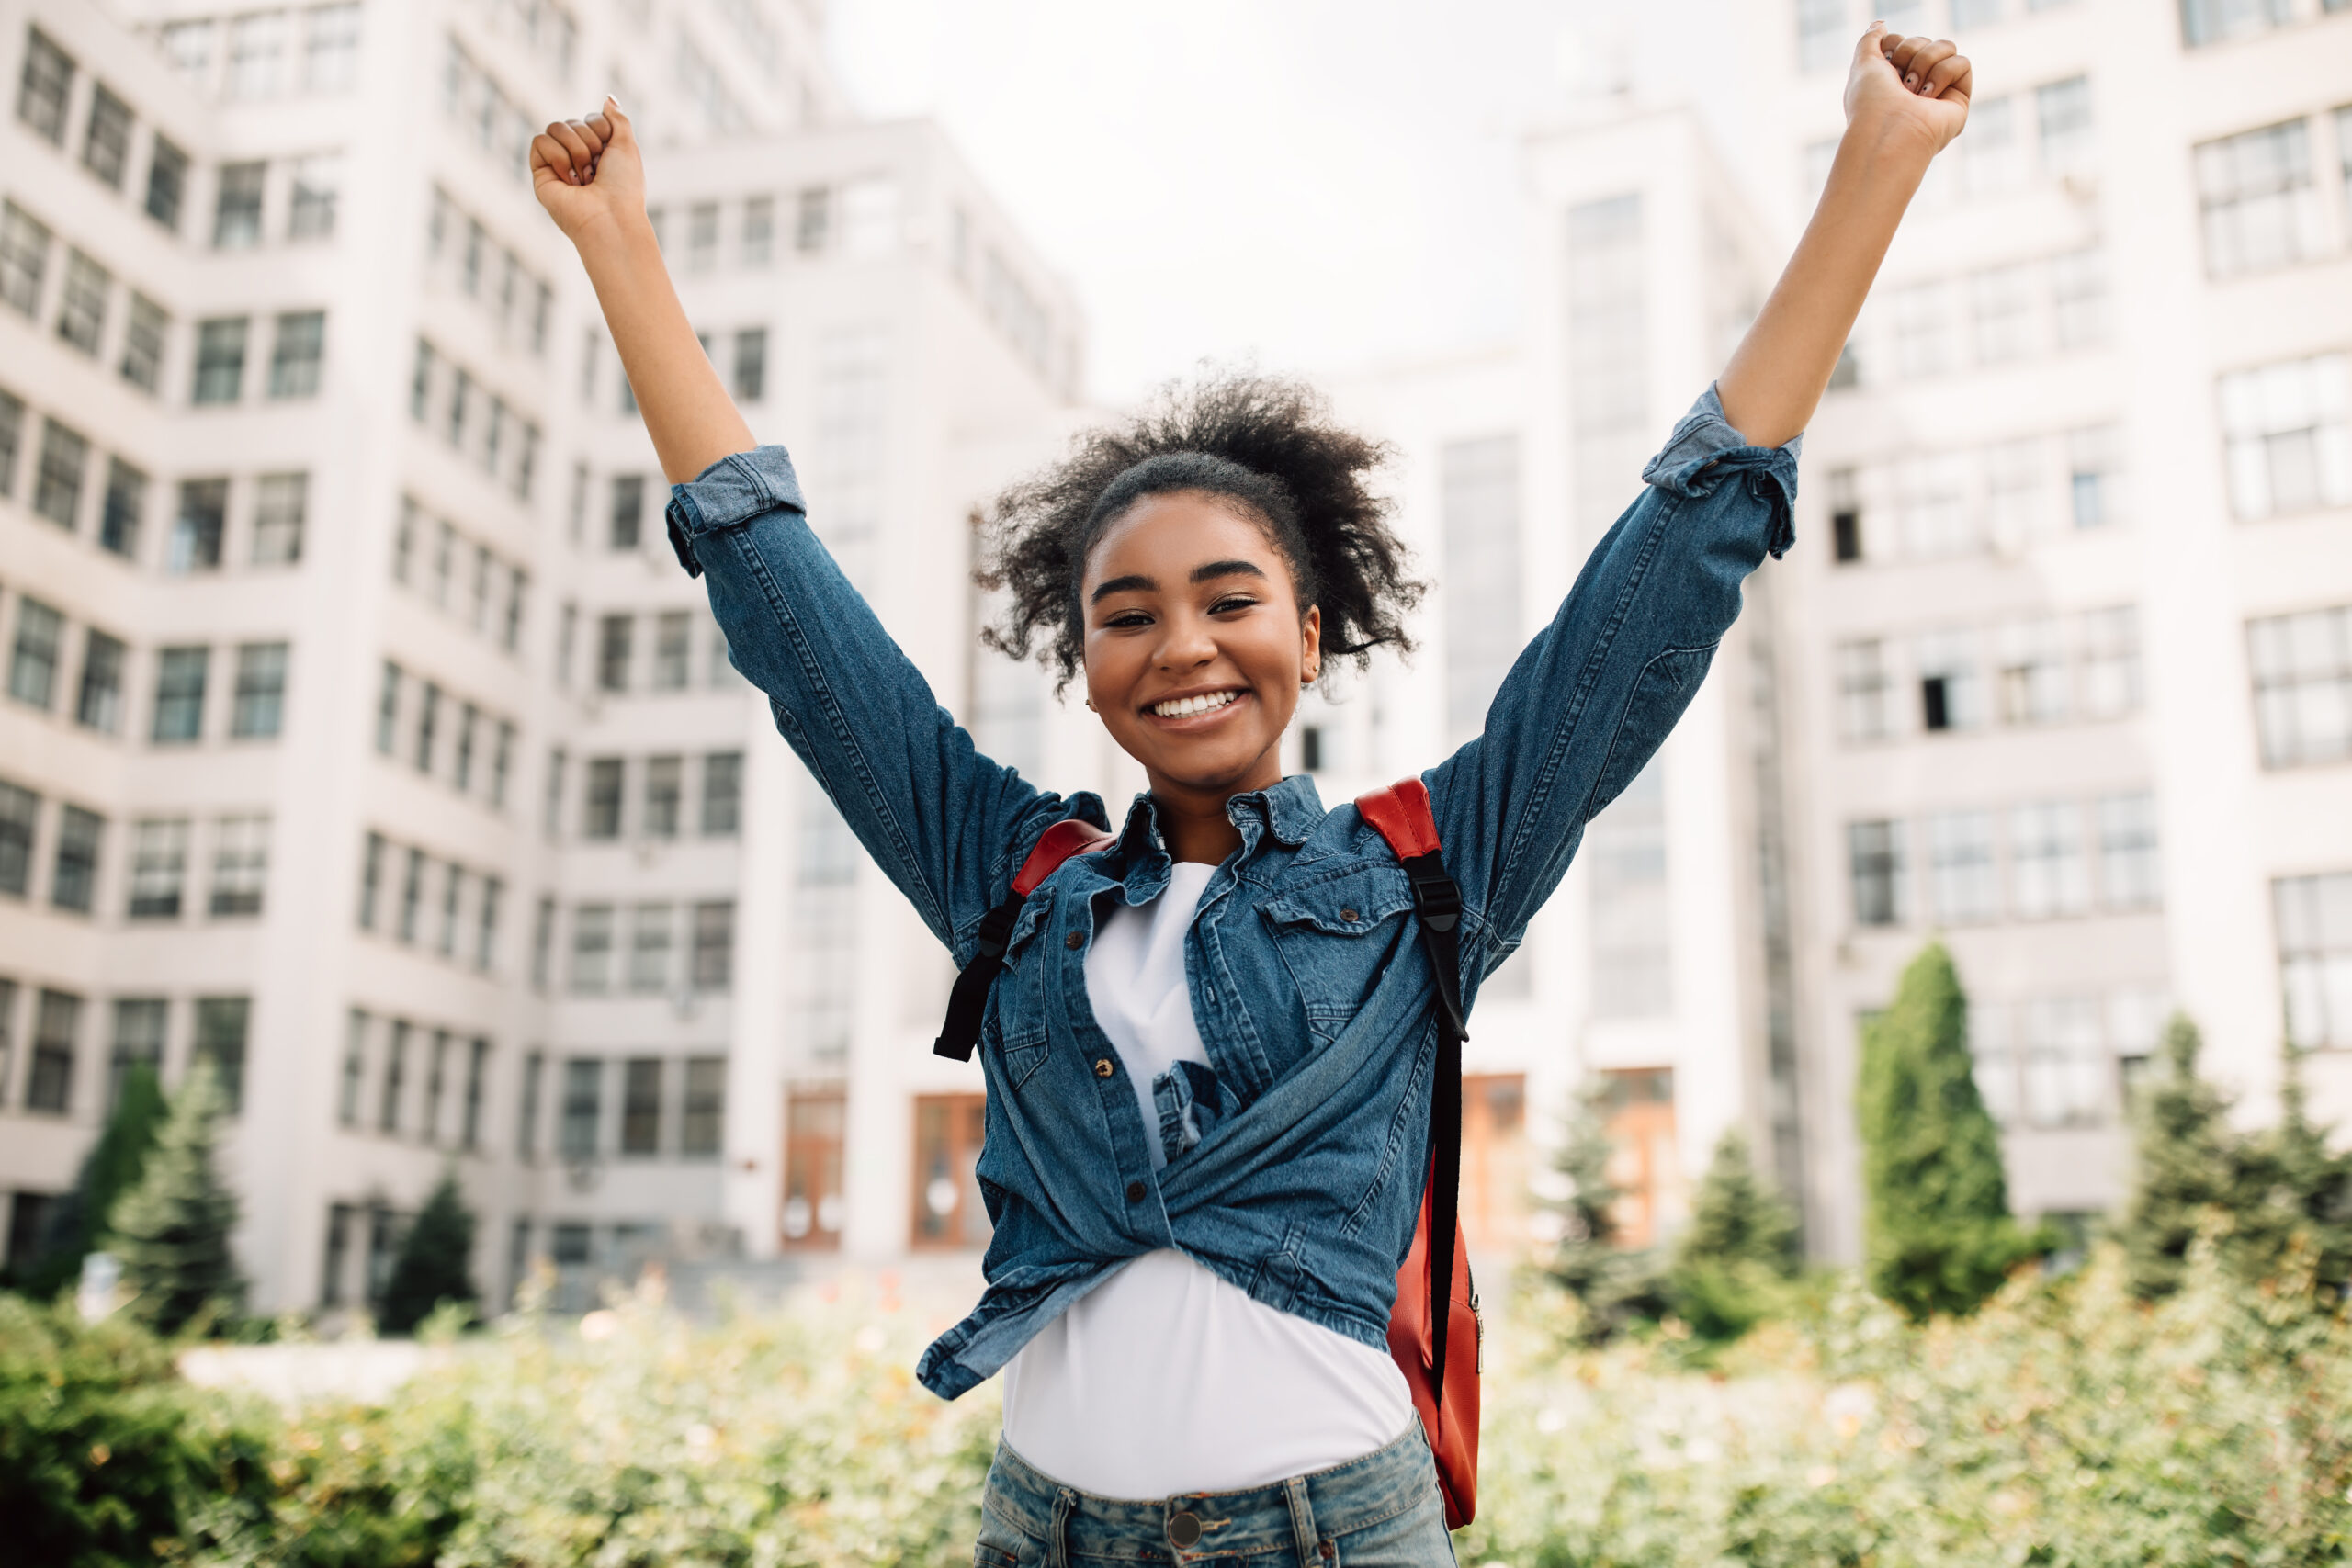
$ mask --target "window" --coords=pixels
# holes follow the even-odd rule
[[[17,457],[21,445],[24,415],[23,402],[12,394],[0,390],[0,495],[9,494],[14,491]]]
[[[413,944],[416,940],[423,898],[423,887],[427,860],[423,851],[413,848],[406,851],[396,934],[398,941],[404,944]]]
[[[1885,661],[1883,642],[1876,638],[1848,641],[1837,647],[1841,737],[1850,743],[1886,739],[1893,732],[1893,687]]]
[[[619,1152],[625,1156],[651,1156],[659,1153],[661,1113],[662,1063],[659,1057],[628,1058],[624,1064]]]
[[[2104,796],[2095,804],[2100,849],[2100,901],[2105,908],[2114,910],[2153,908],[2161,902],[2161,880],[2157,847],[2157,829],[2154,797],[2146,792]]]
[[[2127,605],[2086,613],[2082,619],[2081,705],[2084,717],[2106,718],[2135,711],[2140,705],[2140,663],[2135,607]]]
[[[98,532],[99,546],[124,558],[136,558],[147,490],[147,475],[117,457],[109,457]]]
[[[730,901],[699,903],[694,906],[691,982],[695,989],[705,991],[726,990],[731,983],[734,904]]]
[[[2051,174],[2062,175],[2085,172],[2093,148],[2093,116],[2088,77],[2080,75],[2035,88],[2035,96],[2043,169]]]
[[[453,367],[448,404],[446,411],[445,430],[446,438],[451,446],[460,448],[464,446],[472,387],[472,378],[469,372],[461,367]]]
[[[175,231],[184,199],[188,159],[187,153],[159,133],[153,138],[144,209],[147,215],[169,231]]]
[[[182,911],[190,823],[185,818],[141,820],[133,825],[132,852],[127,913],[132,919],[177,919]]]
[[[2215,279],[2269,269],[2318,254],[2324,248],[2323,216],[2316,193],[2308,124],[2300,118],[2201,143],[2195,150],[2195,167],[2200,204],[2207,270]]]
[[[2238,519],[2248,521],[2352,503],[2352,355],[2336,353],[2224,375],[2219,384],[2232,503]]]
[[[2117,431],[2111,426],[2096,426],[2072,432],[2067,435],[2069,507],[2072,523],[2077,530],[2106,526],[2119,520],[2120,513]]]
[[[594,1158],[597,1151],[599,1124],[601,1117],[602,1061],[596,1058],[571,1058],[566,1062],[559,1136],[560,1155],[568,1160],[582,1161]]]
[[[21,786],[0,780],[0,891],[21,897],[28,894],[40,795]],[[5,1025],[5,1017],[0,1017],[0,1025]]]
[[[35,513],[72,533],[75,529],[89,451],[87,439],[51,418],[45,420],[37,469],[33,503]]]
[[[242,997],[198,998],[192,1062],[208,1062],[212,1066],[231,1115],[241,1110],[251,1005],[249,998]]]
[[[2000,364],[2026,357],[2035,350],[2034,269],[2025,263],[1980,270],[1969,278],[1973,360],[1980,365]]]
[[[641,475],[614,475],[611,480],[611,503],[609,514],[608,548],[617,552],[639,548],[644,504],[644,479]]]
[[[992,1231],[976,1174],[986,1120],[984,1096],[974,1094],[915,1097],[915,1174],[910,1243],[917,1250],[985,1247]]]
[[[685,612],[663,612],[656,617],[650,686],[655,690],[683,690],[688,685],[691,631],[691,615]]]
[[[1954,150],[1960,152],[1957,171],[1962,190],[1972,197],[1990,196],[2016,187],[2025,176],[2015,96],[2006,95],[1972,103],[1967,131],[1973,144],[1963,149],[1955,143]]]
[[[673,908],[664,902],[637,905],[632,913],[632,931],[627,987],[635,993],[658,994],[668,988],[673,919]]]
[[[53,908],[85,914],[92,911],[97,875],[99,853],[105,822],[99,815],[69,804],[62,807],[50,898]]]
[[[263,908],[270,819],[266,814],[222,817],[215,827],[215,849],[209,907],[209,915],[216,918],[260,915]]]
[[[842,1189],[845,1094],[840,1088],[792,1089],[787,1095],[786,1112],[784,1201],[778,1220],[785,1251],[838,1250],[844,1219]]]
[[[2341,606],[2249,621],[2247,630],[2256,723],[2265,767],[2279,768],[2338,761],[2352,757],[2352,606]]]
[[[165,1043],[167,1018],[167,1001],[158,998],[118,998],[112,1003],[113,1025],[106,1108],[109,1115],[119,1103],[125,1084],[132,1072],[142,1066],[160,1077]]]
[[[91,626],[85,629],[85,652],[75,708],[75,720],[86,728],[110,734],[119,731],[121,718],[123,678],[126,651],[124,642]]]
[[[1445,638],[1447,734],[1455,744],[1479,732],[1495,695],[1519,651],[1521,639],[1521,489],[1519,439],[1513,434],[1446,443],[1440,451],[1440,508],[1444,574],[1448,588]]]
[[[2068,801],[2021,805],[2010,812],[2010,863],[2015,915],[2028,919],[2082,913],[2091,902],[2088,871],[2081,840],[2080,807]]]
[[[405,1021],[395,1020],[391,1022],[379,1095],[378,1131],[394,1134],[400,1130],[403,1108],[407,1049],[413,1027]]]
[[[429,774],[433,772],[438,726],[438,713],[442,694],[436,682],[427,681],[422,683],[413,759],[418,773]]]
[[[341,175],[339,159],[330,155],[316,155],[298,160],[293,165],[288,228],[288,240],[318,239],[332,236],[335,227]]]
[[[274,738],[280,733],[288,660],[288,645],[283,642],[243,644],[239,649],[230,731],[232,737],[243,739]]]
[[[545,1065],[544,1053],[534,1050],[526,1055],[518,1106],[515,1151],[520,1159],[535,1160],[537,1154],[537,1130]]]
[[[389,757],[394,753],[402,676],[400,667],[390,660],[382,663],[377,715],[375,743],[379,753]]]
[[[2108,337],[2107,283],[2103,253],[2095,247],[2055,256],[2051,262],[2053,310],[2053,332],[2057,345],[2063,349],[2092,347],[2105,343]]]
[[[56,689],[63,622],[58,610],[21,594],[17,598],[17,629],[9,668],[9,694],[17,700],[44,710],[51,706]]]
[[[234,317],[203,321],[198,324],[198,343],[192,401],[198,405],[232,404],[240,400],[249,319]]]
[[[736,751],[707,753],[703,761],[700,831],[704,836],[729,836],[739,831],[742,777],[742,752]]]
[[[721,1150],[725,1108],[726,1058],[718,1056],[689,1057],[684,1064],[684,1089],[680,1129],[679,1154],[687,1157],[714,1156]]]
[[[628,690],[631,652],[633,617],[626,614],[605,615],[599,619],[598,684],[600,690],[610,693],[622,693]]]
[[[454,863],[446,863],[444,866],[443,891],[440,929],[436,950],[441,955],[454,957],[457,952],[460,908],[466,879],[465,869]]]
[[[2044,1128],[2094,1125],[2105,1119],[2113,1068],[2105,1043],[2100,1006],[2097,997],[2064,997],[2030,999],[2018,1011],[2023,1075],[2022,1110],[2028,1124]]]
[[[366,1064],[366,1046],[370,1026],[370,1016],[363,1010],[353,1008],[347,1012],[345,1038],[337,1100],[337,1122],[341,1126],[351,1127],[357,1125]]]
[[[797,196],[795,235],[796,249],[802,254],[817,254],[826,248],[830,228],[831,193],[828,187],[815,186],[801,189]]]
[[[322,94],[335,93],[346,90],[356,82],[360,23],[360,6],[354,0],[343,0],[339,3],[309,6],[303,13],[306,29],[304,43],[303,86],[308,92]]]
[[[166,570],[175,574],[215,570],[220,565],[227,513],[228,481],[224,479],[183,480],[179,488],[179,504],[167,551]]]
[[[427,1068],[423,1111],[420,1121],[420,1141],[430,1146],[439,1141],[446,1079],[447,1059],[451,1038],[446,1030],[435,1030],[432,1034]]]
[[[613,840],[620,836],[625,770],[623,758],[596,758],[588,761],[585,807],[582,832],[583,838],[594,840]]]
[[[227,72],[222,96],[233,100],[267,98],[282,92],[287,17],[284,11],[255,12],[232,18],[228,23]]]
[[[570,985],[573,991],[582,994],[600,994],[609,987],[614,930],[614,909],[608,905],[581,905],[574,909]]]
[[[78,248],[69,248],[56,328],[58,338],[86,355],[96,356],[113,280],[107,269]]]
[[[528,575],[520,570],[510,568],[507,580],[507,592],[503,616],[500,640],[503,649],[511,652],[517,650],[527,592]]]
[[[51,240],[51,231],[12,201],[0,202],[0,300],[29,318],[38,314]]]
[[[646,760],[643,813],[640,823],[640,835],[649,838],[671,839],[678,836],[683,798],[683,759],[676,756],[657,756]]]
[[[475,750],[475,734],[480,722],[480,712],[472,703],[466,703],[461,705],[458,726],[452,781],[452,787],[461,794],[469,792]]]
[[[319,310],[281,314],[277,317],[268,395],[276,400],[313,397],[319,390],[323,348],[323,313]]]
[[[23,65],[17,108],[17,116],[33,132],[62,147],[63,142],[71,88],[75,68],[73,59],[36,28],[28,29],[28,47]]]
[[[1916,654],[1918,674],[1922,729],[1930,732],[1975,728],[1984,722],[1973,632],[1950,631],[1923,635],[1917,641]]]
[[[2291,0],[2181,0],[2181,18],[2185,43],[2192,49],[2285,26],[2292,17]]]
[[[492,809],[503,809],[511,774],[515,734],[514,727],[509,722],[502,720],[497,724],[492,758],[489,794],[489,803]]]
[[[362,931],[375,930],[377,906],[381,886],[383,864],[387,845],[381,835],[371,832],[367,835],[364,852],[357,923]]]
[[[767,333],[764,327],[741,330],[734,334],[732,367],[733,393],[738,402],[758,402],[763,399],[767,359]]]
[[[1905,378],[1934,376],[1951,367],[1954,358],[1948,285],[1938,280],[1891,289],[1889,305],[1892,317],[1897,370]]]
[[[423,339],[418,339],[411,375],[409,406],[413,421],[421,424],[424,423],[428,415],[435,355],[432,345]]]
[[[707,271],[716,265],[719,235],[719,205],[715,202],[699,202],[689,208],[687,217],[687,269],[695,272]]]
[[[2338,149],[2345,197],[2347,207],[2352,207],[2352,105],[2336,109],[2334,116],[2336,145]]]
[[[253,560],[258,565],[289,565],[300,561],[307,504],[307,472],[263,475],[257,482],[254,515]]]
[[[2000,906],[1997,871],[1995,861],[1993,817],[1988,812],[1961,811],[1932,815],[1926,819],[1932,916],[1941,923],[1955,925],[1989,921],[1998,917]]]
[[[1589,887],[1592,938],[1593,1011],[1603,1018],[1660,1017],[1672,1011],[1671,913],[1662,764],[1653,760],[1592,822],[1588,829],[1583,854],[1591,869]]]
[[[2052,617],[2038,616],[2007,624],[1999,629],[1998,699],[2002,722],[2011,725],[2046,724],[2064,719],[2068,708],[2068,673],[2056,623]]]
[[[39,993],[25,1100],[26,1110],[64,1115],[71,1108],[82,997],[45,988]]]
[[[212,243],[217,249],[241,249],[257,246],[261,239],[266,164],[261,161],[223,164],[220,169]]]
[[[2273,886],[2288,1033],[2297,1045],[2306,1049],[2352,1046],[2352,872],[2276,879]]]
[[[1888,926],[1904,924],[1907,919],[1907,886],[1904,851],[1904,827],[1899,821],[1879,820],[1848,823],[1847,833],[1854,921],[1860,926]]]

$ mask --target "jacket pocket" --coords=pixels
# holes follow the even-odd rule
[[[1283,964],[1298,993],[1307,1030],[1316,1042],[1328,1044],[1357,1013],[1378,983],[1410,920],[1397,918],[1413,908],[1409,882],[1399,866],[1371,864],[1281,891],[1260,905]]]
[[[1009,937],[1001,970],[994,982],[983,1026],[984,1046],[996,1054],[1006,1084],[1016,1091],[1045,1064],[1048,1052],[1043,971],[1047,957],[1038,947],[1037,938],[1047,927],[1054,899],[1050,889],[1040,889],[1027,898]]]

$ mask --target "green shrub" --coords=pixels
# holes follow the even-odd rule
[[[453,1170],[447,1169],[401,1242],[379,1309],[379,1327],[391,1334],[410,1334],[438,1308],[447,1304],[471,1312],[480,1297],[469,1273],[476,1226],[475,1215],[466,1207]]]
[[[1792,1305],[1790,1286],[1798,1270],[1796,1219],[1786,1204],[1755,1172],[1745,1134],[1736,1125],[1724,1132],[1693,1201],[1690,1221],[1677,1237],[1665,1287],[1676,1314],[1703,1338],[1732,1340]]]
[[[108,1225],[130,1295],[130,1309],[162,1333],[171,1335],[194,1321],[233,1314],[244,1292],[230,1245],[239,1204],[218,1170],[219,1120],[226,1104],[210,1063],[200,1060],[187,1073],[136,1182],[116,1204]]]

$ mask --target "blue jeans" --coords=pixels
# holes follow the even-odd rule
[[[1102,1498],[1061,1485],[1030,1465],[1001,1440],[987,1482],[974,1568],[1072,1568],[1080,1563],[1195,1563],[1224,1568],[1455,1568],[1431,1451],[1418,1419],[1392,1443],[1356,1461],[1279,1483],[1246,1490],[1138,1501]]]

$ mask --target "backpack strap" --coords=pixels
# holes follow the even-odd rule
[[[1049,825],[1013,878],[1009,897],[991,908],[980,922],[974,956],[960,971],[953,986],[943,1029],[933,1048],[936,1055],[968,1063],[978,1039],[989,989],[1001,970],[1009,938],[1029,894],[1069,859],[1102,848],[1114,835],[1072,817]]]
[[[1444,1390],[1450,1309],[1457,1238],[1461,1144],[1461,1048],[1467,1036],[1460,990],[1459,919],[1463,905],[1458,888],[1442,863],[1441,843],[1426,785],[1416,776],[1356,797],[1359,811],[1396,853],[1409,879],[1418,920],[1438,992],[1439,1050],[1432,1090],[1430,1135],[1431,1166],[1427,1231],[1429,1241],[1429,1313],[1433,1333],[1430,1354],[1433,1392],[1441,1408]]]

